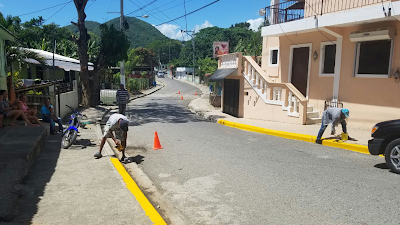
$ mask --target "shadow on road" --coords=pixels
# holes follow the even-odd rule
[[[386,163],[379,163],[381,164],[376,164],[374,167],[376,168],[388,170],[389,168]]]
[[[157,122],[162,123],[180,123],[197,122],[201,122],[205,120],[193,113],[184,106],[179,104],[165,103],[152,102],[145,104],[139,105],[135,105],[131,110],[130,117],[131,121],[130,125],[138,126],[139,125],[143,125],[149,123]]]
[[[134,157],[129,157],[130,162],[133,162],[137,164],[141,164],[144,160],[142,160],[146,157],[139,155],[138,155]]]
[[[38,209],[38,205],[44,193],[47,184],[50,180],[54,173],[59,157],[61,149],[61,137],[58,135],[50,135],[45,145],[43,150],[38,157],[34,164],[28,177],[26,185],[22,186],[23,190],[23,193],[20,199],[19,206],[20,211],[18,216],[12,222],[20,224],[31,224],[33,217],[37,213]]]

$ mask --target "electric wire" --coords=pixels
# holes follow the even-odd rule
[[[56,12],[47,19],[44,20],[44,24],[46,22],[61,11],[63,9],[70,3],[73,1],[71,1],[69,2],[62,7]]]
[[[26,13],[16,16],[19,17],[35,13],[47,10],[53,8],[63,5],[66,5],[70,3],[71,2],[73,1],[71,0],[71,1],[64,3],[63,3],[53,6],[39,10],[27,13]]]
[[[153,13],[155,9],[158,13],[159,13],[163,15],[168,19],[170,20],[171,18],[166,14],[162,11],[156,8],[154,8]],[[183,26],[175,21],[174,22],[174,23],[181,27]],[[151,7],[154,7],[154,5],[151,5]],[[147,2],[147,0],[143,0],[146,2]],[[148,10],[153,11],[151,9]]]
[[[188,13],[185,13],[185,15],[178,17],[169,21],[167,21],[163,23],[157,25],[155,26],[159,26],[163,24],[171,22],[184,17],[188,15],[192,14],[203,9],[212,5],[220,1],[221,0],[217,0],[215,1],[210,3],[206,5],[195,10]]]
[[[154,0],[145,5],[141,7],[138,8],[140,9],[137,9],[125,15],[130,15],[131,14],[142,10],[148,6],[152,5],[153,4],[159,0]]]

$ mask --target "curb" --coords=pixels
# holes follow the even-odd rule
[[[162,85],[162,86],[154,90],[153,91],[146,94],[142,94],[138,96],[132,97],[134,98],[129,99],[129,102],[133,101],[133,100],[147,96],[154,93],[158,91],[164,87],[165,87],[165,84],[164,84],[160,82]]]
[[[280,137],[288,139],[303,141],[313,143],[315,144],[316,136],[287,132],[268,129],[249,125],[237,123],[222,119],[220,119],[216,122],[219,124],[235,128],[248,131],[266,134],[268,135]],[[322,145],[330,147],[339,148],[360,153],[367,154],[369,155],[369,151],[367,146],[362,145],[345,143],[340,141],[334,140],[323,140]]]

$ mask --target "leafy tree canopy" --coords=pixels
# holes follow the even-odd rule
[[[128,60],[126,63],[126,70],[128,74],[134,71],[135,67],[153,67],[158,64],[158,62],[157,57],[155,53],[152,49],[139,47],[139,48],[131,50],[128,56]]]
[[[157,55],[159,60],[162,64],[166,64],[175,59],[179,57],[182,48],[182,44],[180,41],[171,39],[166,41],[162,40],[155,40],[146,47],[152,49]]]

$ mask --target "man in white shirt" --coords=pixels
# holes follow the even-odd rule
[[[105,143],[107,138],[109,138],[109,137],[113,139],[116,145],[119,145],[120,143],[114,136],[112,132],[114,131],[118,139],[121,140],[123,148],[122,151],[122,156],[121,161],[124,161],[126,157],[125,158],[125,153],[127,134],[128,129],[129,125],[129,120],[124,115],[116,113],[111,116],[108,120],[104,128],[104,132],[99,151],[93,156],[98,159],[102,157],[102,156],[101,152]]]

